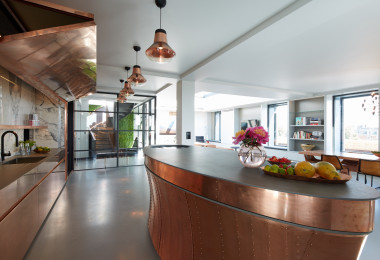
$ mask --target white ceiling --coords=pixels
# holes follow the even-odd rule
[[[285,0],[239,0],[233,1],[219,0],[167,1],[167,6],[162,11],[162,27],[167,31],[169,44],[178,54],[170,64],[156,64],[147,59],[144,52],[153,42],[154,32],[159,26],[159,10],[155,5],[154,0],[109,0],[105,1],[83,0],[48,0],[59,4],[95,14],[95,21],[97,25],[97,86],[98,90],[115,92],[121,89],[119,79],[127,77],[123,66],[135,65],[135,54],[132,48],[134,44],[140,45],[142,50],[139,54],[139,64],[148,82],[145,86],[135,88],[136,93],[154,94],[168,84],[174,85],[178,79],[196,80],[196,92],[204,91],[218,93],[277,99],[297,98],[342,90],[379,87],[380,79],[380,0],[301,0],[297,1]]]

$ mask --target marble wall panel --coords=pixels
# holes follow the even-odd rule
[[[41,129],[37,131],[34,131],[34,139],[37,143],[38,146],[46,146],[52,148],[62,148],[62,141],[64,132],[61,125],[65,126],[62,120],[62,105],[54,103],[47,97],[38,91],[35,96],[35,112],[39,117],[40,125],[44,125],[48,126],[48,129]]]
[[[34,112],[35,108],[35,96],[36,90],[31,86],[0,66],[0,81],[1,95],[0,118],[0,124],[7,125],[25,125],[28,115]]]
[[[41,125],[46,125],[49,129],[30,130],[31,139],[35,140],[38,146],[46,146],[52,148],[60,148],[64,147],[64,117],[65,113],[63,104],[53,102],[43,94],[7,70],[0,66],[0,125],[28,125],[29,114],[38,114]],[[14,136],[10,134],[6,134],[4,143],[5,151],[11,151],[13,155],[16,150]],[[23,130],[16,130],[20,140],[23,140]],[[0,135],[7,130],[0,130]]]

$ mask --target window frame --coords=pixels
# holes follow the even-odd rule
[[[214,113],[214,136],[213,141],[217,142],[221,142],[221,111],[217,111],[215,112]],[[217,117],[219,117],[218,126],[216,125],[217,123]],[[219,137],[218,139],[216,138],[217,134],[218,131],[218,135]]]
[[[371,154],[371,151],[359,150],[350,149],[349,151],[344,151],[343,139],[344,133],[344,100],[352,98],[369,97],[372,92],[379,92],[379,90],[375,89],[371,90],[346,94],[338,95],[333,96],[333,120],[334,138],[334,142],[333,146],[335,151],[344,152],[350,152],[366,154]],[[379,143],[380,137],[380,128],[378,125],[378,142]],[[379,150],[379,144],[378,145]]]
[[[273,129],[271,129],[271,119],[270,115],[271,111],[271,108],[276,108],[282,106],[286,106],[289,112],[289,103],[287,102],[280,102],[282,103],[268,104],[267,109],[267,127],[269,135],[270,136],[269,141],[266,146],[270,148],[283,149],[288,149],[289,145],[289,117],[287,117],[287,122],[288,120],[286,127],[288,127],[287,135],[286,140],[287,140],[287,144],[285,145],[277,145],[275,144],[276,136],[276,129],[277,125],[276,124],[276,119],[273,123]]]

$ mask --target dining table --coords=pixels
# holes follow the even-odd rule
[[[311,150],[307,151],[305,150],[303,151],[299,151],[299,155],[300,154],[315,156],[321,156],[322,154],[333,155],[337,156],[340,159],[352,161],[359,161],[360,159],[369,160],[380,160],[380,158],[372,154],[355,153],[351,152],[329,152],[322,150]]]

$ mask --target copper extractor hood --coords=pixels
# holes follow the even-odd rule
[[[51,98],[57,99],[64,98],[67,102],[87,95],[96,92],[96,27],[93,15],[55,4],[37,0],[0,0],[0,14],[7,21],[4,26],[0,26],[0,65],[16,75]]]

